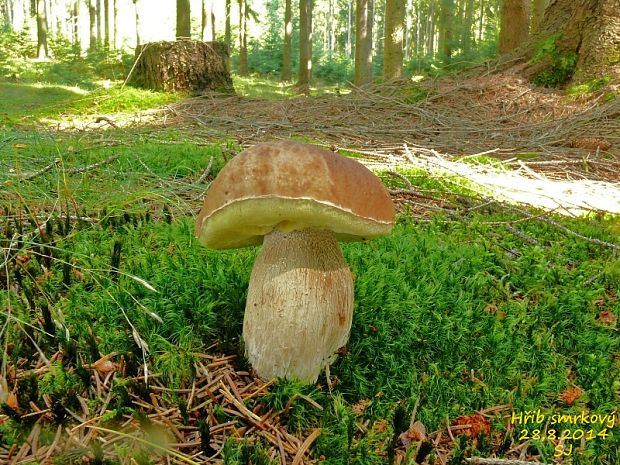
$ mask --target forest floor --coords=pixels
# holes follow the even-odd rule
[[[620,100],[609,87],[577,96],[535,87],[511,74],[482,75],[417,83],[406,81],[306,97],[208,96],[184,99],[116,88],[89,96],[70,89],[57,89],[47,106],[40,103],[46,91],[0,83],[17,98],[24,97],[30,110],[2,107],[0,150],[0,241],[4,255],[0,275],[0,336],[4,353],[0,382],[0,461],[4,463],[262,463],[529,464],[538,463],[611,465],[620,454],[615,405],[620,397],[618,318],[620,311],[619,223],[620,189]],[[249,274],[257,251],[245,249],[228,253],[204,250],[193,238],[193,219],[212,180],[224,163],[246,146],[271,139],[295,139],[319,144],[364,162],[386,183],[400,213],[393,234],[370,244],[343,244],[343,252],[355,275],[356,310],[350,341],[329,373],[312,386],[260,381],[244,363],[239,338]],[[607,428],[573,423],[552,427],[552,414],[609,414]],[[546,422],[517,423],[510,419],[527,411],[541,411]]]
[[[357,89],[347,94],[338,90],[331,94],[291,97],[281,90],[267,99],[242,96],[208,96],[185,99],[158,110],[141,112],[112,124],[108,118],[88,122],[69,120],[60,122],[58,128],[84,130],[123,126],[148,124],[179,128],[190,128],[194,139],[231,138],[243,147],[263,141],[277,139],[296,139],[322,145],[336,151],[361,154],[361,160],[371,168],[387,170],[423,169],[437,176],[455,176],[470,181],[494,199],[529,205],[570,215],[594,211],[620,212],[620,190],[616,184],[620,170],[620,99],[613,97],[616,87],[608,86],[593,92],[565,92],[536,87],[515,74],[488,74],[461,79],[448,78],[417,84],[404,80],[377,87]]]

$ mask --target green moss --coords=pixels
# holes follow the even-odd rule
[[[613,79],[609,76],[604,76],[604,77],[596,79],[591,80],[587,82],[581,84],[569,86],[567,90],[567,94],[571,96],[578,96],[598,91],[610,82]]]
[[[532,82],[538,86],[559,88],[571,79],[576,69],[577,59],[577,54],[571,51],[563,51],[558,46],[558,42],[561,38],[561,34],[555,34],[539,42],[536,47],[536,51],[530,62],[533,63],[543,63],[545,66],[532,77]]]

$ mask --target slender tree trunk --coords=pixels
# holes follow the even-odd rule
[[[36,7],[37,29],[37,54],[39,59],[49,58],[48,44],[47,41],[47,18],[45,0],[37,0]]]
[[[292,4],[291,0],[285,0],[284,25],[283,59],[282,76],[282,81],[289,82],[292,78],[291,59],[292,37],[293,26],[292,21]]]
[[[413,32],[413,23],[412,0],[406,0],[405,27],[404,37],[405,41],[404,49],[404,59],[408,61],[411,57],[411,40]]]
[[[300,6],[300,31],[299,35],[300,47],[300,54],[298,80],[297,85],[302,91],[307,92],[309,88],[312,77],[312,20],[313,0],[300,0],[299,4]]]
[[[352,35],[352,6],[353,0],[349,0],[348,4],[347,19],[347,35],[346,50],[346,54],[349,59],[353,58]]]
[[[102,41],[102,29],[101,0],[96,0],[96,21],[97,43],[97,48],[101,47]]]
[[[474,5],[474,0],[466,0],[465,11],[464,23],[462,32],[461,41],[463,52],[467,53],[471,50],[472,38],[473,15]]]
[[[434,18],[435,14],[434,7],[434,3],[431,3],[430,6],[429,13],[427,21],[427,51],[426,55],[427,55],[432,59],[434,56],[435,49],[434,51],[435,43],[434,45],[435,33],[435,27]]]
[[[12,24],[13,23],[12,18],[12,3],[8,0],[4,0],[0,6],[0,15],[2,18],[2,23],[4,27],[11,30],[13,29]]]
[[[403,45],[405,25],[406,0],[387,0],[385,8],[385,25],[384,48],[383,73],[385,81],[402,77],[403,57]]]
[[[118,0],[113,0],[113,49],[120,49],[119,37],[118,18],[119,9],[118,4]]]
[[[521,45],[527,40],[529,31],[529,0],[503,0],[500,15],[500,22],[499,45],[498,50],[500,54],[504,54],[516,48]]]
[[[414,44],[414,56],[417,60],[419,58],[421,51],[421,45],[423,50],[424,38],[424,30],[422,27],[422,23],[421,21],[422,15],[419,7],[416,11],[416,28]]]
[[[372,83],[373,78],[372,57],[373,17],[374,0],[357,0],[356,5],[356,26],[355,61],[355,73],[354,82],[356,86],[360,86]]]
[[[454,15],[454,0],[442,0],[441,3],[440,19],[439,44],[439,52],[442,58],[446,63],[449,62],[452,54],[453,21],[452,19]]]
[[[201,36],[203,41],[207,42],[211,42],[215,40],[214,16],[213,7],[213,0],[202,0],[202,13]]]
[[[135,19],[136,41],[136,48],[140,46],[141,44],[140,27],[141,27],[139,11],[139,0],[133,0],[135,8]]]
[[[190,4],[190,0],[176,0],[176,36],[177,40],[183,38],[191,38],[191,25]]]
[[[110,23],[109,19],[110,15],[109,0],[104,0],[104,22],[103,20],[104,28],[104,47],[109,50],[110,47]]]
[[[72,42],[78,51],[80,49],[80,45],[79,28],[78,29],[79,21],[79,10],[80,0],[74,0],[72,7],[72,22],[71,20],[72,28]]]
[[[96,7],[95,0],[88,0],[89,24],[89,50],[93,50],[97,48],[97,43],[96,20],[97,22]]]
[[[226,0],[225,5],[225,42],[229,56],[230,56],[231,46],[231,0]]]
[[[239,10],[239,74],[242,76],[248,75],[247,40],[247,7],[246,0],[238,0]]]
[[[485,16],[485,0],[480,0],[479,17],[478,38],[478,42],[481,42],[483,39],[483,27]]]

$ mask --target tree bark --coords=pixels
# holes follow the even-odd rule
[[[473,15],[474,9],[474,0],[466,0],[464,24],[462,32],[461,41],[463,52],[466,53],[471,50],[472,38]]]
[[[433,59],[435,51],[435,15],[434,3],[430,3],[429,14],[428,13],[426,34],[427,40],[427,51],[426,55]]]
[[[93,50],[96,49],[97,45],[96,20],[97,21],[95,0],[88,0],[89,24],[89,50]]]
[[[355,73],[354,82],[356,86],[360,86],[372,83],[373,74],[372,61],[373,12],[374,0],[357,0],[356,7],[356,28],[355,51]]]
[[[160,91],[173,92],[189,92],[195,94],[210,92],[235,93],[230,74],[225,44],[218,42],[206,42],[186,39],[182,40],[149,43],[137,48],[135,52],[137,61],[129,82],[132,85]]]
[[[543,19],[545,9],[547,4],[546,0],[532,0],[532,10],[530,22],[530,32],[533,33],[537,32],[541,23]]]
[[[72,37],[73,45],[80,49],[79,31],[78,27],[79,23],[79,8],[80,0],[74,0],[72,7]]]
[[[229,56],[230,56],[231,46],[231,0],[226,0],[225,5],[225,42]]]
[[[137,48],[141,45],[140,26],[141,26],[140,19],[138,4],[138,0],[133,0],[135,8],[135,19],[136,41],[136,48]]]
[[[118,0],[113,0],[113,43],[112,45],[114,49],[116,49],[120,48],[119,40],[118,27],[118,15],[119,11],[118,4]]]
[[[292,20],[292,4],[291,0],[285,0],[284,25],[283,57],[282,80],[286,82],[291,81],[292,77],[291,60],[292,38],[293,27]]]
[[[515,49],[527,41],[529,30],[529,0],[503,0],[500,15],[500,24],[499,43],[498,50],[500,54],[505,54]]]
[[[213,0],[202,0],[202,13],[201,36],[203,41],[208,42],[214,41],[215,39],[214,15],[213,8]]]
[[[176,39],[189,38],[191,37],[191,25],[190,4],[190,0],[176,0]]]
[[[109,19],[110,15],[109,0],[104,0],[104,47],[109,50],[110,44],[110,23]]]
[[[247,41],[247,7],[246,0],[238,0],[239,10],[239,74],[242,76],[248,75]]]
[[[47,18],[45,0],[37,0],[36,7],[37,29],[37,55],[39,59],[49,58],[49,53],[47,39]]]
[[[313,0],[300,0],[300,30],[299,34],[300,48],[300,54],[298,80],[297,85],[302,91],[307,92],[309,88],[312,77],[312,20]]]
[[[528,65],[520,71],[524,76],[532,78],[545,70],[553,72],[554,57],[566,62],[572,58],[575,65],[572,76],[568,76],[567,82],[577,83],[605,77],[611,78],[614,83],[620,82],[620,0],[552,0],[547,8],[538,30],[525,45],[509,56],[513,63],[519,57]],[[541,42],[553,40],[554,53],[548,53],[532,61],[532,57],[541,51]]]
[[[402,77],[403,55],[403,44],[405,24],[405,18],[406,0],[386,0],[385,9],[385,25],[384,48],[383,73],[385,81]]]
[[[454,0],[441,0],[441,6],[440,17],[439,52],[442,58],[445,62],[449,62],[452,54],[453,23],[454,9]]]
[[[101,0],[96,0],[96,25],[97,41],[97,45],[98,49],[101,45],[102,41],[102,29]]]

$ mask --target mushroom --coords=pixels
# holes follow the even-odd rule
[[[211,185],[196,221],[196,234],[202,245],[217,249],[234,248],[262,244],[262,249],[256,259],[250,278],[243,326],[243,334],[246,356],[258,375],[264,378],[282,377],[309,383],[315,382],[322,368],[334,360],[338,349],[347,343],[351,326],[353,310],[353,278],[337,242],[365,240],[388,234],[394,225],[394,208],[387,191],[379,179],[361,163],[312,145],[285,141],[256,145],[240,153],[225,165]]]

